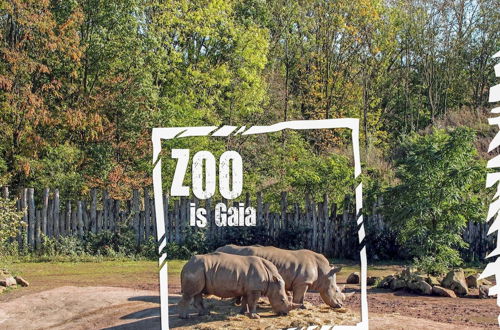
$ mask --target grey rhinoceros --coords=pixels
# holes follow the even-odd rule
[[[178,305],[180,309],[179,317],[184,318],[188,317],[187,309],[194,297],[194,306],[198,311],[200,316],[209,314],[203,303],[202,294],[209,294],[218,296],[222,298],[242,297],[241,313],[253,318],[259,317],[256,313],[256,306],[260,296],[267,296],[274,312],[279,315],[286,315],[295,306],[287,300],[284,282],[277,269],[272,263],[262,258],[253,256],[239,256],[218,252],[209,254],[193,256],[184,266],[181,272],[181,284],[182,298]]]
[[[287,291],[292,291],[293,295],[293,303],[301,304],[304,309],[303,301],[304,296],[308,289],[317,290],[325,303],[334,308],[338,308],[342,306],[346,298],[354,294],[352,293],[345,294],[342,292],[345,286],[338,286],[336,283],[336,274],[340,271],[342,267],[332,267],[326,258],[322,255],[306,249],[298,250],[289,250],[281,249],[271,246],[241,246],[230,244],[219,248],[215,251],[247,256],[258,256],[270,261],[277,267],[280,274],[283,278],[285,282],[285,287]]]

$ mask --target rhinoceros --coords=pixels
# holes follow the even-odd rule
[[[336,283],[336,274],[340,271],[342,267],[332,267],[324,256],[309,250],[289,250],[281,249],[271,246],[241,246],[230,244],[219,248],[215,251],[240,255],[261,257],[272,262],[278,269],[285,282],[285,287],[287,291],[292,291],[293,295],[293,303],[300,304],[302,308],[305,308],[303,302],[304,296],[308,289],[317,290],[326,304],[333,308],[341,308],[345,299],[354,293],[345,294],[342,292],[345,286],[338,286]]]
[[[256,309],[257,302],[261,296],[267,296],[274,312],[279,315],[286,315],[295,306],[287,300],[284,282],[277,269],[272,263],[262,258],[253,256],[239,256],[218,252],[209,254],[193,256],[184,266],[181,272],[181,284],[182,298],[178,305],[180,310],[179,318],[188,318],[187,309],[194,297],[194,306],[198,311],[200,316],[209,314],[203,303],[202,294],[209,294],[218,296],[222,298],[242,297],[241,313],[253,318],[259,318]]]

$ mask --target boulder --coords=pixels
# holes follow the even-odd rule
[[[378,277],[372,276],[373,277],[368,277],[367,280],[367,285],[371,286],[376,284],[376,283],[380,282],[381,278],[382,277]]]
[[[425,277],[420,274],[416,269],[410,267],[406,267],[399,275],[399,279],[400,278],[404,280],[408,283],[412,282],[425,281]]]
[[[358,272],[352,272],[347,278],[346,283],[349,284],[359,284],[360,282],[360,276]]]
[[[487,279],[480,279],[482,280],[478,280],[478,286],[480,285],[493,286],[493,283]]]
[[[0,281],[0,286],[6,287],[15,286],[17,285],[17,283],[13,276],[8,276],[1,280]]]
[[[400,276],[406,278],[406,277],[410,277],[413,272],[414,274],[415,270],[411,267],[407,267],[401,272]]]
[[[15,279],[17,284],[21,285],[23,287],[27,287],[29,286],[29,282],[26,281],[26,280],[19,276],[16,276]]]
[[[464,273],[462,269],[456,269],[458,270],[453,270],[447,273],[446,277],[443,280],[441,284],[444,287],[452,290],[458,295],[463,296],[468,294],[468,287],[466,282]]]
[[[406,288],[407,286],[406,282],[402,279],[398,278],[396,278],[390,282],[390,288],[394,291]]]
[[[479,285],[479,298],[482,299],[494,298],[494,296],[489,296],[489,291],[490,287],[486,285]]]
[[[455,293],[452,290],[444,288],[440,286],[433,286],[432,289],[432,293],[436,295],[446,297],[455,298],[457,297]]]
[[[391,283],[395,278],[395,276],[393,275],[389,275],[387,276],[381,280],[378,286],[380,288],[390,288]]]
[[[430,295],[432,292],[432,287],[426,281],[422,280],[418,281],[409,283],[408,286],[409,289],[417,293],[425,295]]]
[[[479,275],[477,274],[474,274],[470,275],[465,278],[465,282],[469,288],[477,288],[479,283],[478,279]]]
[[[440,281],[435,277],[430,276],[426,278],[425,281],[432,286],[438,286],[440,285]]]
[[[469,275],[466,279],[467,286],[470,288],[477,288],[481,285],[485,285],[490,286],[492,285],[492,283],[486,279],[479,279],[480,274],[471,274],[473,275]]]

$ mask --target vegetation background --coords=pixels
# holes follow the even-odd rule
[[[368,200],[383,196],[385,217],[391,222],[399,241],[411,247],[406,257],[415,258],[419,265],[438,272],[433,265],[449,266],[461,263],[460,248],[464,246],[460,233],[468,220],[484,221],[487,196],[484,189],[486,148],[495,131],[486,124],[488,87],[495,85],[492,55],[500,49],[500,2],[493,0],[339,0],[333,1],[233,0],[167,1],[145,0],[1,0],[0,5],[0,184],[12,187],[59,188],[63,198],[77,198],[94,187],[107,189],[114,198],[128,198],[132,188],[151,184],[151,127],[214,125],[264,125],[287,120],[360,117],[365,192]],[[345,134],[321,131],[314,134],[286,132],[243,144],[237,139],[185,142],[185,148],[244,149],[255,156],[244,160],[250,189],[271,195],[287,190],[292,197],[298,193],[329,194],[331,200],[340,202],[352,186],[348,146]],[[0,238],[7,239],[7,226],[16,216],[0,216]],[[5,201],[0,210],[6,214],[11,210]],[[285,174],[291,180],[280,180]]]

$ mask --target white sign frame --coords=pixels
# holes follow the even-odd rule
[[[285,129],[302,130],[347,128],[351,130],[354,160],[354,179],[358,178],[361,173],[359,142],[359,118],[341,118],[339,119],[309,120],[287,121],[267,126],[251,126],[250,128],[225,125],[221,127],[213,126],[185,127],[153,128],[152,133],[153,155],[153,183],[155,204],[157,235],[159,246],[159,273],[161,313],[161,329],[169,329],[168,292],[168,275],[166,259],[167,255],[163,251],[166,245],[163,199],[163,195],[160,154],[162,149],[160,141],[186,137],[204,136],[225,137],[232,135],[247,135],[277,132]],[[333,329],[368,329],[367,282],[367,266],[366,247],[364,243],[365,233],[362,213],[362,186],[360,182],[355,189],[355,201],[358,230],[358,239],[361,246],[360,252],[361,272],[361,322],[351,326],[334,326]]]

